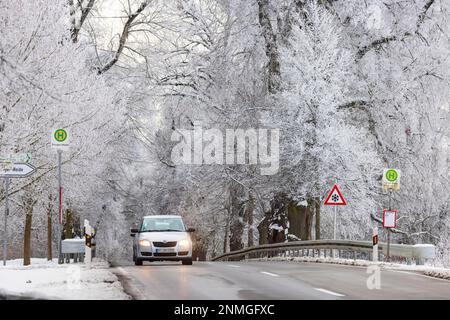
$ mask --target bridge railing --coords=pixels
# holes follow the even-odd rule
[[[369,241],[341,240],[312,240],[308,241],[299,241],[280,243],[260,245],[226,253],[213,258],[212,261],[233,261],[257,258],[268,258],[280,256],[286,256],[301,257],[305,256],[316,257],[332,257],[333,251],[336,253],[335,257],[350,257],[371,260],[371,256],[373,251],[373,244]],[[435,258],[435,246],[428,244],[413,245],[397,244],[390,244],[390,257],[415,260],[417,264],[423,264],[426,259],[431,259]],[[387,253],[387,243],[378,243],[378,253],[385,257]]]

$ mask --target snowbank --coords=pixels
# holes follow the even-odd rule
[[[31,259],[31,266],[23,266],[23,259],[7,261],[7,266],[0,265],[0,295],[7,295],[49,299],[78,300],[88,300],[131,299],[124,291],[122,286],[115,275],[108,270],[109,266],[106,262],[98,259],[94,259],[91,270],[87,270],[84,264],[80,263],[76,264],[65,264],[59,265],[56,259],[52,261],[48,261],[45,259]]]
[[[450,280],[450,269],[436,267],[428,265],[409,265],[396,263],[380,262],[374,262],[366,260],[354,259],[331,258],[331,257],[323,258],[325,257],[270,257],[272,258],[249,259],[249,261],[285,261],[302,262],[325,263],[358,266],[362,267],[366,267],[372,265],[379,265],[383,269],[387,269],[403,271],[419,272],[426,275],[438,278]]]

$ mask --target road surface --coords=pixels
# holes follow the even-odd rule
[[[369,290],[367,286],[368,273],[366,267],[361,267],[315,263],[278,262],[194,262],[194,266],[183,266],[179,263],[171,262],[144,262],[144,266],[138,267],[130,264],[115,268],[115,273],[120,274],[126,290],[138,299],[216,300],[255,299],[318,299],[322,300],[333,299],[450,299],[450,281],[433,278],[412,272],[381,270],[381,289]]]

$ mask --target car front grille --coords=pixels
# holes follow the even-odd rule
[[[177,243],[176,241],[171,241],[173,242],[153,242],[153,246],[156,247],[174,247],[178,244]]]
[[[172,253],[154,253],[155,258],[156,257],[160,256],[169,257],[176,256],[176,253],[174,252]]]
[[[141,252],[141,255],[144,256],[152,256],[152,253],[150,252]]]

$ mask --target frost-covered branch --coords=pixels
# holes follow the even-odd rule
[[[122,32],[120,36],[119,43],[118,47],[114,54],[112,59],[98,70],[98,74],[102,74],[109,70],[112,66],[116,64],[120,57],[125,46],[134,21],[144,10],[149,4],[150,4],[151,0],[144,0],[140,5],[133,13],[129,14],[127,19],[123,27]]]
[[[358,50],[357,55],[357,59],[363,58],[367,53],[373,49],[379,49],[384,45],[394,41],[401,41],[408,37],[418,33],[421,26],[425,20],[426,15],[428,11],[434,2],[436,0],[428,0],[425,4],[422,10],[417,19],[416,28],[415,32],[405,32],[400,35],[394,35],[385,37],[375,40],[369,44],[362,47]]]
[[[79,33],[86,19],[93,7],[95,2],[95,0],[89,0],[86,6],[84,8],[82,5],[82,1],[78,0],[76,5],[74,4],[74,0],[69,0],[70,15],[71,27],[71,38],[73,42],[77,42]],[[79,6],[81,11],[80,17],[77,21],[76,15],[76,11]]]

